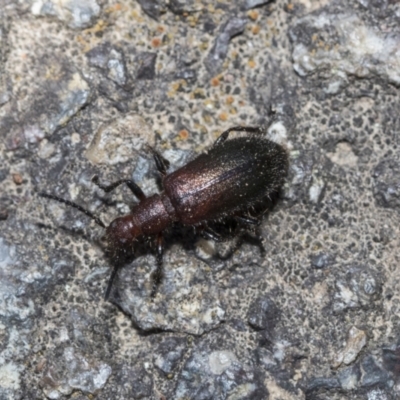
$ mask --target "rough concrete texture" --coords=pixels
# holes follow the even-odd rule
[[[124,1],[2,1],[0,10],[0,399],[224,399],[391,400],[400,398],[400,134],[400,2],[393,1],[354,0],[346,1],[202,1],[156,0]],[[104,183],[133,177],[147,195],[160,191],[160,182],[148,143],[171,162],[171,171],[211,145],[221,131],[235,125],[267,125],[273,111],[275,120],[265,135],[285,145],[290,154],[290,172],[282,192],[260,226],[265,252],[250,235],[240,241],[218,244],[199,238],[191,228],[172,227],[165,235],[165,277],[155,298],[151,300],[151,276],[155,266],[154,246],[145,242],[138,247],[135,259],[120,270],[108,303],[103,298],[112,262],[102,252],[102,229],[78,210],[36,195],[40,190],[77,202],[109,224],[116,216],[127,213],[136,200],[124,186],[107,195],[90,181],[96,173]]]

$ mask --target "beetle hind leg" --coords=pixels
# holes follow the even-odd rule
[[[235,126],[230,128],[225,131],[218,137],[214,143],[214,147],[219,145],[226,141],[228,138],[230,133],[235,131],[238,132],[260,133],[264,132],[263,131],[260,127],[240,126]]]

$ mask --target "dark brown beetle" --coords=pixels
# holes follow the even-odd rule
[[[140,202],[129,214],[115,219],[108,227],[96,216],[77,204],[50,194],[40,193],[40,196],[52,199],[75,208],[86,214],[107,231],[104,237],[107,251],[116,261],[133,252],[134,242],[141,236],[156,236],[157,252],[157,269],[155,273],[152,293],[153,297],[162,277],[162,267],[163,245],[162,232],[175,222],[196,227],[207,237],[218,241],[221,237],[208,226],[207,222],[233,217],[249,225],[256,225],[261,221],[247,214],[249,208],[266,198],[279,189],[287,175],[288,159],[286,151],[279,145],[269,140],[252,135],[227,140],[230,132],[239,131],[250,133],[263,133],[259,127],[232,127],[222,133],[209,151],[200,155],[192,161],[169,175],[165,174],[169,163],[152,149],[158,171],[162,174],[164,192],[147,197],[133,180],[126,179],[120,180],[108,186],[101,185],[96,175],[92,181],[106,192],[110,192],[120,185],[125,183]],[[118,267],[116,262],[108,284],[104,298],[108,298]]]

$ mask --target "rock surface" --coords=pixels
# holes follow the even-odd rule
[[[3,1],[0,10],[0,281],[0,399],[10,399],[238,399],[363,400],[400,398],[400,231],[400,77],[400,2],[357,0],[345,1],[182,1],[174,0],[106,1],[32,1]],[[113,261],[105,256],[100,239],[104,231],[76,209],[36,196],[40,190],[79,203],[107,223],[128,211],[137,201],[124,186],[107,195],[90,181],[97,174],[104,183],[133,178],[148,196],[161,190],[150,145],[171,162],[169,172],[183,165],[195,154],[205,151],[222,131],[234,125],[267,125],[274,115],[266,136],[286,146],[291,160],[286,185],[260,225],[263,247],[250,232],[239,240],[216,244],[201,238],[190,228],[172,227],[165,235],[165,277],[155,297],[151,298],[151,277],[155,267],[154,246],[145,241],[135,248],[136,258],[119,270],[109,302],[102,300]]]

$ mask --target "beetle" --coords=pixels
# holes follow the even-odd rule
[[[121,179],[109,185],[102,185],[97,175],[91,179],[99,188],[108,193],[124,183],[139,201],[129,214],[116,218],[107,226],[96,216],[78,204],[51,194],[40,192],[39,196],[55,200],[79,210],[94,220],[96,224],[105,229],[104,239],[106,251],[116,263],[110,276],[104,298],[108,299],[118,268],[118,261],[123,259],[129,254],[133,254],[135,243],[140,236],[154,236],[156,241],[156,257],[157,267],[154,275],[151,294],[153,298],[162,279],[163,231],[176,222],[186,226],[195,226],[207,238],[220,241],[222,237],[207,224],[212,221],[221,220],[231,217],[247,225],[258,225],[261,219],[248,215],[249,209],[277,192],[283,183],[288,169],[288,156],[286,151],[281,145],[257,135],[264,131],[259,127],[234,126],[223,132],[216,140],[210,149],[174,172],[167,174],[169,163],[155,150],[151,148],[157,169],[161,173],[163,192],[147,197],[138,185],[132,179]],[[232,138],[228,137],[232,131],[248,133],[248,135]]]

